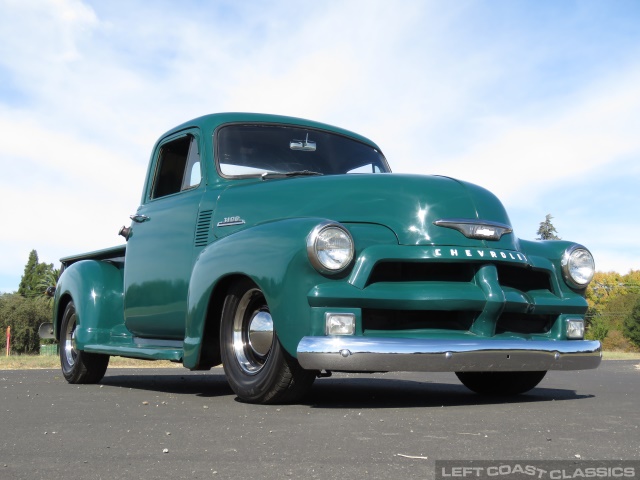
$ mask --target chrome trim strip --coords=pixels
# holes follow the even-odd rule
[[[313,370],[356,371],[420,371],[425,372],[488,371],[531,371],[554,370],[576,370],[597,368],[601,361],[601,346],[599,341],[564,340],[466,339],[449,340],[364,337],[345,337],[328,336],[324,337],[303,337],[297,348],[298,361],[303,368]]]

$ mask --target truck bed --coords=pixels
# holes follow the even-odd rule
[[[119,262],[124,262],[124,260],[126,249],[126,244],[85,253],[66,257],[60,259],[62,266],[62,270],[79,261],[84,260],[107,260]]]

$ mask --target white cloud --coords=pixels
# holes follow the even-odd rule
[[[0,45],[1,63],[10,63],[12,68],[17,70],[16,74],[42,72],[48,71],[45,67],[56,64],[74,62],[82,57],[79,46],[99,23],[94,11],[81,1],[75,0],[22,0],[18,1],[4,0],[2,4],[3,15],[0,21],[0,29],[4,41]],[[35,74],[32,80],[37,81],[39,77]],[[37,87],[34,83],[29,87]]]
[[[128,223],[127,215],[134,212],[139,201],[144,169],[125,156],[102,146],[87,142],[53,128],[0,110],[0,151],[2,155],[0,164],[3,174],[0,179],[1,222],[8,227],[0,231],[0,239],[5,253],[0,261],[0,271],[21,272],[31,249],[38,249],[41,261],[54,262],[61,256],[120,243],[116,234],[121,225]]]
[[[596,169],[634,156],[640,158],[640,83],[640,70],[635,66],[627,70],[619,72],[603,82],[588,86],[572,104],[558,107],[548,102],[545,114],[532,118],[505,118],[497,122],[494,118],[489,121],[491,126],[499,125],[494,133],[484,127],[488,139],[475,145],[461,156],[443,159],[439,166],[439,172],[479,183],[493,191],[504,200],[514,205],[534,202],[549,189],[561,184],[572,186],[582,181]]]
[[[402,6],[381,1],[315,2],[302,6],[293,2],[223,2],[205,3],[85,2],[78,0],[0,0],[0,206],[0,219],[11,228],[0,234],[4,254],[0,262],[0,275],[14,272],[18,279],[31,248],[37,248],[42,260],[51,262],[64,255],[119,243],[115,233],[137,206],[150,149],[162,132],[189,118],[216,111],[258,111],[299,116],[335,124],[365,134],[381,145],[396,172],[449,174],[490,188],[521,216],[515,223],[536,225],[548,212],[547,195],[563,185],[585,183],[600,170],[640,156],[640,74],[638,42],[626,36],[616,56],[587,57],[596,48],[587,44],[584,31],[568,30],[560,17],[553,17],[556,30],[547,32],[515,8],[504,22],[481,2],[403,2]],[[579,229],[580,221],[594,214],[574,212],[564,229],[588,245],[592,233]],[[592,62],[573,72],[562,66],[551,72],[547,65],[582,56]],[[619,268],[613,248],[595,241],[607,268]],[[602,36],[616,34],[606,19],[593,19]],[[571,206],[560,199],[552,210],[561,222]],[[571,91],[550,88],[563,74],[571,78]],[[640,203],[637,192],[626,203]],[[579,15],[590,14],[585,6]]]

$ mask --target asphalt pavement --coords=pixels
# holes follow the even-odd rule
[[[308,398],[300,404],[267,406],[239,403],[227,384],[221,368],[202,373],[179,369],[109,369],[100,385],[68,385],[58,370],[0,371],[0,480],[182,479],[433,479],[435,460],[636,460],[640,460],[640,366],[638,361],[604,361],[596,371],[552,372],[532,392],[508,400],[476,396],[461,385],[452,373],[340,374],[317,380]]]

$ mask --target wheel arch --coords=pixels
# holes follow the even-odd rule
[[[219,342],[218,333],[222,309],[227,291],[235,280],[246,277],[253,281],[263,292],[274,315],[274,322],[282,335],[283,347],[295,357],[297,343],[306,329],[304,314],[309,308],[306,296],[310,286],[323,278],[309,263],[306,252],[306,239],[310,231],[319,223],[327,220],[318,218],[295,218],[259,225],[224,237],[205,248],[196,260],[190,281],[184,345],[183,365],[189,369],[210,368],[217,358],[219,346],[204,346],[205,342]],[[300,304],[293,305],[294,300]]]
[[[76,339],[79,351],[85,345],[91,343],[99,343],[109,338],[113,326],[124,323],[123,312],[123,273],[120,267],[108,262],[93,260],[84,260],[74,263],[65,269],[58,282],[54,299],[54,332],[56,339],[60,340],[61,321],[67,305],[73,300],[77,312],[80,324],[78,328]]]
[[[53,323],[54,323],[54,330],[55,338],[59,343],[60,337],[61,324],[64,312],[68,304],[72,301],[72,297],[70,293],[66,292],[67,293],[62,294],[57,303],[55,307]]]
[[[237,274],[233,274],[224,277],[219,280],[214,287],[209,297],[205,318],[203,323],[202,340],[200,348],[199,356],[195,365],[187,365],[185,360],[185,365],[192,369],[203,370],[207,370],[213,367],[221,364],[220,341],[220,328],[222,312],[227,293],[234,284],[244,278],[250,278],[245,275]]]

